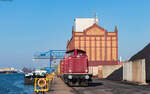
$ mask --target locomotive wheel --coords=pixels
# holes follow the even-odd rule
[[[67,85],[68,82],[67,79],[64,79],[64,81]]]
[[[88,82],[81,82],[81,86],[87,87],[88,86]]]
[[[69,86],[73,86],[73,82],[69,81],[68,84]]]
[[[88,85],[88,82],[85,82],[85,87],[89,86]]]

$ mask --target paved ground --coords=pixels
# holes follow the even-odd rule
[[[150,94],[150,86],[141,86],[129,84],[124,84],[126,83],[121,82],[106,80],[94,80],[92,84],[91,83],[89,87],[73,87],[72,89],[74,90],[74,94]]]
[[[50,91],[47,93],[45,94],[74,94],[72,90],[73,89],[69,87],[59,78],[55,78],[55,79],[51,86],[50,87]]]
[[[150,94],[150,86],[141,86],[129,84],[124,84],[126,83],[116,81],[104,80],[93,80],[93,83],[90,84],[89,87],[68,87],[65,83],[64,85],[63,81],[57,78],[56,78],[54,82],[54,85],[50,88],[52,88],[50,92],[46,94]]]

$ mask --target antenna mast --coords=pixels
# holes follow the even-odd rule
[[[96,9],[94,13],[95,22],[97,25],[97,20]]]

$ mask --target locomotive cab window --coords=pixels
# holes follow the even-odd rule
[[[78,52],[78,55],[86,55],[86,54],[82,52]]]
[[[70,56],[74,55],[74,52],[69,52],[71,53],[66,53],[66,57],[70,57]]]
[[[67,56],[68,57],[74,55],[86,55],[86,52],[82,50],[76,49],[72,50],[66,52]]]

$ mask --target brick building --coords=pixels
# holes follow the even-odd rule
[[[118,31],[116,26],[114,32],[109,32],[103,28],[98,25],[98,19],[96,18],[76,18],[75,21],[75,25],[73,27],[72,32],[72,36],[71,40],[68,40],[67,46],[67,50],[76,49],[80,49],[86,51],[86,52],[88,56],[89,66],[95,66],[112,65],[117,65],[119,64],[118,59]],[[97,71],[98,69],[98,68],[96,69]],[[91,70],[93,71],[93,69]],[[95,68],[94,70],[95,72]]]

